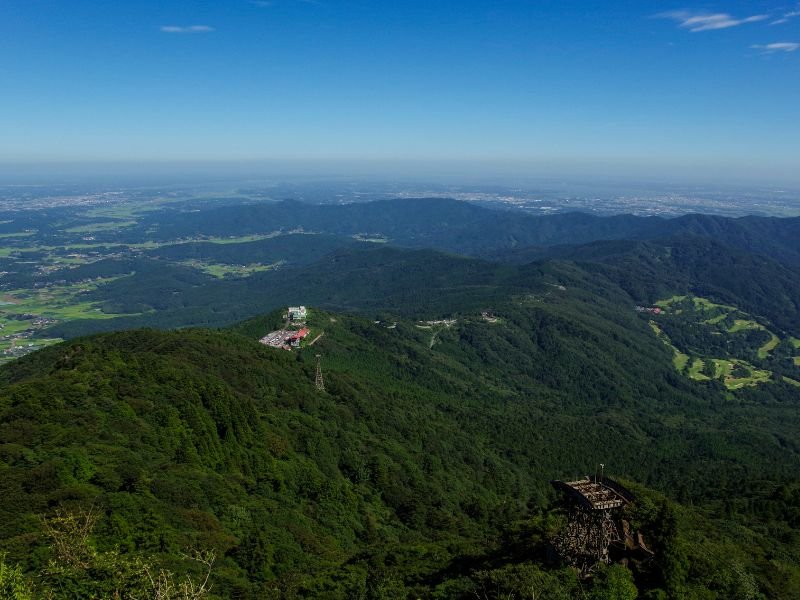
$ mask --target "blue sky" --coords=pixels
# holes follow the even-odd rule
[[[0,4],[0,161],[326,159],[519,161],[707,168],[718,175],[747,172],[755,177],[800,174],[800,3],[724,1],[689,5],[680,2],[543,0],[427,1],[244,0],[132,2],[4,0]]]

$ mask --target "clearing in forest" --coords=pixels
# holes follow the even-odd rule
[[[719,380],[732,390],[781,380],[794,385],[800,380],[800,369],[791,376],[785,375],[787,344],[764,324],[760,323],[749,314],[733,306],[713,302],[707,299],[687,295],[668,298],[654,303],[662,309],[661,314],[651,315],[649,324],[655,335],[673,351],[673,364],[677,371],[696,381]],[[795,351],[800,349],[800,339],[790,337],[785,339]],[[772,364],[780,370],[779,365],[783,365],[781,377],[773,378]],[[800,367],[800,356],[791,357],[794,367]]]

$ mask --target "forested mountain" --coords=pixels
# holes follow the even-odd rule
[[[142,316],[101,321],[76,321],[48,330],[48,334],[71,336],[92,331],[117,329],[144,325],[164,327],[228,324],[285,305],[303,302],[340,310],[383,311],[407,315],[434,316],[464,309],[476,310],[498,298],[507,298],[510,293],[534,289],[543,285],[538,279],[519,280],[516,268],[427,250],[407,250],[373,244],[366,248],[343,248],[306,267],[274,270],[232,280],[212,280],[180,283],[183,268],[146,259],[139,270],[127,277],[113,281],[84,296],[88,300],[98,301],[106,312],[119,314],[145,312]]]
[[[621,287],[637,301],[650,303],[674,293],[692,292],[700,296],[709,296],[720,302],[736,304],[775,323],[779,328],[795,332],[800,330],[800,270],[786,266],[767,257],[736,249],[710,238],[690,235],[644,242],[624,240],[611,242],[597,242],[581,246],[566,246],[549,249],[548,256],[562,260],[574,261],[591,272],[599,272]]]
[[[374,234],[383,236],[394,244],[403,246],[433,248],[479,256],[497,249],[522,245],[548,245],[569,240],[576,242],[627,237],[642,230],[655,230],[663,224],[661,219],[643,219],[626,215],[601,219],[582,213],[561,214],[550,217],[534,217],[512,212],[490,210],[467,203],[448,199],[428,198],[383,201],[342,205],[313,205],[290,201],[278,203],[231,207],[189,213],[180,218],[167,219],[168,224],[151,224],[157,235],[168,239],[196,235],[230,235],[234,232],[254,233],[281,229],[288,230],[299,228],[309,231],[342,235]]]
[[[105,263],[102,271],[130,273],[82,296],[99,304],[109,315],[144,314],[103,320],[74,321],[45,330],[42,335],[69,337],[86,333],[142,326],[173,327],[190,325],[219,326],[301,300],[331,309],[376,314],[382,312],[408,316],[433,317],[483,309],[516,295],[541,293],[550,284],[566,285],[617,298],[621,311],[636,303],[649,302],[675,294],[693,293],[722,302],[738,304],[747,311],[763,317],[794,336],[800,334],[800,276],[797,270],[765,257],[733,249],[706,237],[683,236],[662,240],[597,242],[582,246],[551,247],[548,257],[526,264],[498,263],[426,250],[409,250],[378,244],[358,244],[338,249],[310,264],[256,273],[248,277],[220,280],[193,271],[187,267],[147,258],[119,262],[116,269]],[[100,270],[100,263],[75,269],[76,276]]]
[[[491,210],[460,201],[436,198],[423,198],[336,205],[315,205],[292,201],[211,208],[189,212],[160,212],[144,218],[139,227],[130,229],[126,234],[132,238],[145,231],[155,239],[172,239],[202,235],[225,236],[296,230],[346,236],[361,234],[380,235],[395,245],[438,249],[474,256],[493,257],[505,251],[532,246],[550,246],[562,244],[582,244],[599,240],[650,239],[689,234],[715,239],[735,248],[772,257],[788,264],[800,265],[800,218],[788,219],[757,217],[732,218],[694,214],[672,219],[623,215],[602,217],[576,212],[534,217],[514,211]]]
[[[79,339],[38,352],[0,369],[1,538],[6,562],[34,575],[40,591],[48,587],[64,597],[103,597],[130,584],[123,574],[47,563],[59,553],[37,516],[70,515],[79,520],[91,506],[97,520],[88,539],[95,552],[128,566],[136,555],[178,571],[192,570],[180,557],[187,547],[216,551],[212,590],[220,597],[349,598],[496,598],[535,591],[537,597],[570,598],[583,589],[591,598],[632,597],[637,593],[675,598],[794,597],[799,589],[796,474],[800,468],[795,400],[770,396],[731,393],[715,385],[699,385],[674,373],[669,352],[634,311],[620,313],[614,301],[586,290],[546,286],[552,294],[527,295],[495,307],[493,321],[474,314],[449,324],[380,323],[312,310],[310,327],[323,335],[313,347],[293,353],[266,348],[253,340],[281,323],[277,313],[245,322],[228,332],[189,330],[181,332],[134,331]],[[640,499],[630,516],[647,531],[657,558],[630,572],[617,566],[584,583],[548,553],[548,539],[564,521],[550,506],[549,480],[591,472],[602,459],[612,473],[645,483],[661,493],[634,486]],[[314,389],[314,354],[322,354],[326,392]],[[693,503],[691,511],[661,496]]]
[[[778,218],[749,216],[737,218],[692,214],[676,218],[640,217],[629,215],[600,216],[578,212],[536,216],[513,210],[494,210],[466,202],[443,198],[419,198],[332,205],[311,204],[295,201],[210,205],[174,204],[136,214],[133,221],[117,221],[121,227],[109,227],[109,217],[82,217],[60,209],[4,212],[0,230],[5,236],[25,235],[42,247],[51,248],[75,243],[75,235],[82,230],[90,232],[92,245],[140,244],[144,241],[172,246],[178,240],[196,242],[184,248],[161,249],[151,255],[179,258],[215,257],[223,249],[195,244],[204,238],[239,238],[243,236],[303,232],[343,238],[338,245],[333,238],[305,239],[301,246],[297,237],[227,248],[226,259],[248,261],[261,254],[268,260],[291,251],[301,258],[314,254],[313,248],[330,249],[346,244],[349,237],[386,241],[397,246],[435,249],[489,259],[513,259],[516,252],[529,255],[539,249],[562,245],[580,245],[602,240],[648,240],[689,235],[712,239],[739,250],[770,257],[788,265],[800,266],[800,218]],[[73,224],[72,229],[63,230],[62,222]]]

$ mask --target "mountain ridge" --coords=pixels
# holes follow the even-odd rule
[[[428,247],[476,256],[490,257],[498,252],[516,247],[587,243],[599,240],[622,239],[651,239],[682,234],[694,234],[725,241],[736,248],[767,255],[792,265],[800,265],[800,218],[783,218],[752,216],[732,217],[692,214],[671,218],[625,215],[599,216],[581,212],[573,212],[536,216],[517,211],[488,209],[462,201],[443,198],[422,198],[418,199],[399,199],[341,205],[315,205],[292,201],[234,207],[213,208],[184,214],[167,226],[160,226],[156,216],[141,225],[155,230],[153,235],[170,238],[198,235],[226,235],[303,228],[309,231],[338,235],[383,234],[394,244],[413,247]]]

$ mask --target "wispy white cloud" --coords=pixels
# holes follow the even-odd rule
[[[178,26],[170,25],[167,25],[160,27],[160,31],[166,33],[204,33],[213,32],[215,28],[205,25]]]
[[[761,21],[768,19],[769,15],[754,15],[742,18],[737,18],[727,13],[695,13],[687,11],[671,11],[654,15],[658,18],[669,19],[678,22],[679,26],[693,32],[697,32],[724,29]]]
[[[794,18],[800,16],[800,10],[794,10],[784,14],[775,20],[770,23],[770,25],[777,25],[787,23]]]
[[[752,45],[751,48],[761,50],[765,53],[786,52],[794,52],[800,49],[800,43],[788,42],[781,42],[777,43],[773,43],[764,45]]]

